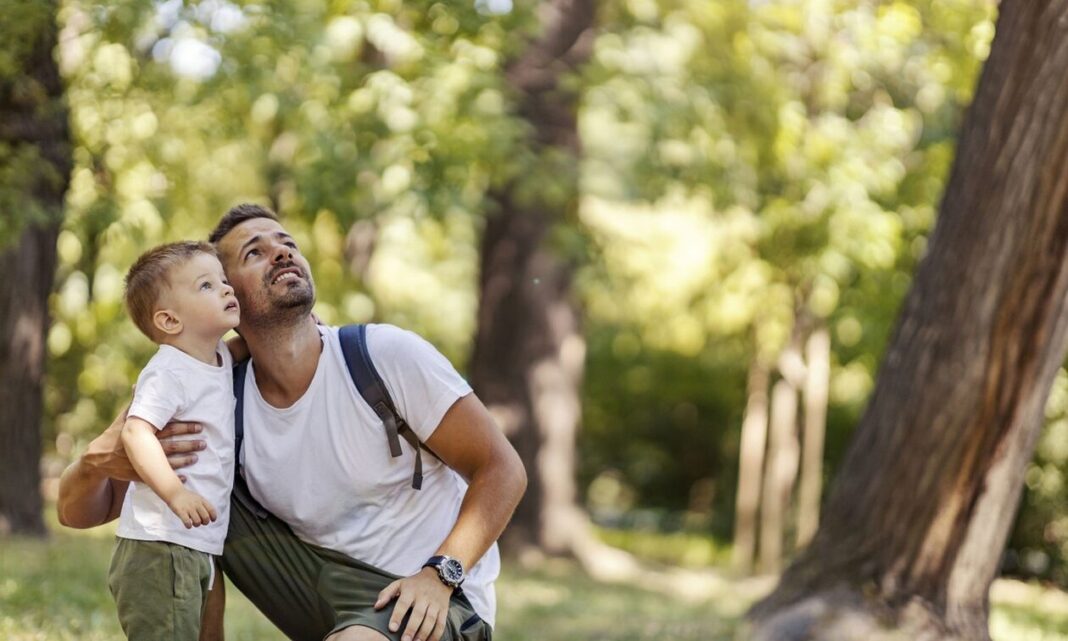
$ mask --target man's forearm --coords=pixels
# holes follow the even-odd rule
[[[516,456],[516,464],[500,463],[488,469],[482,470],[472,478],[462,503],[456,523],[438,551],[458,559],[468,570],[477,563],[490,547],[502,534],[526,488],[526,475]]]
[[[60,480],[57,504],[57,513],[59,522],[68,527],[81,529],[90,528],[110,521],[118,516],[128,483],[96,474],[89,470],[82,460],[78,459],[63,472]]]

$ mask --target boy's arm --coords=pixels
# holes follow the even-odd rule
[[[177,475],[171,467],[156,434],[155,426],[138,417],[128,417],[122,431],[122,442],[133,466],[141,478],[171,509],[183,522],[187,528],[206,524],[217,519],[217,514],[213,506],[202,497],[186,489]]]
[[[143,481],[161,498],[168,502],[183,488],[182,483],[167,461],[161,445],[155,435],[157,428],[139,417],[128,417],[122,431],[121,439],[133,467]]]
[[[125,407],[112,423],[98,436],[90,442],[85,452],[64,471],[60,479],[57,506],[58,521],[64,526],[82,529],[94,527],[118,518],[129,481],[139,479],[126,454],[120,436],[127,417]],[[193,464],[197,459],[196,452],[205,448],[204,440],[174,440],[170,437],[199,433],[203,427],[195,423],[170,423],[156,435],[159,439],[171,467],[180,468]]]

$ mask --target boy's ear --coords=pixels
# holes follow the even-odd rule
[[[179,334],[182,330],[182,322],[179,317],[170,310],[163,309],[156,311],[153,315],[153,323],[156,328],[164,334],[173,336]]]

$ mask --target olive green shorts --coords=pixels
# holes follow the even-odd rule
[[[258,506],[240,481],[235,486],[231,502],[229,529],[221,565],[227,577],[263,614],[289,638],[299,641],[320,641],[332,633],[354,625],[362,625],[378,631],[392,641],[399,641],[407,618],[396,633],[387,630],[392,606],[376,611],[373,606],[380,591],[399,577],[337,552],[300,541],[286,524]],[[442,641],[491,641],[493,631],[474,611],[466,596],[459,592],[453,595]]]
[[[176,544],[159,541],[146,541],[118,538],[112,558],[108,576],[108,586],[115,600],[121,627],[129,640],[136,641],[198,641],[202,614],[212,576],[212,555]]]

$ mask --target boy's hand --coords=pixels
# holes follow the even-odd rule
[[[205,525],[217,519],[217,513],[214,507],[205,499],[199,495],[184,488],[179,488],[167,502],[172,511],[182,520],[186,528],[190,528]]]

